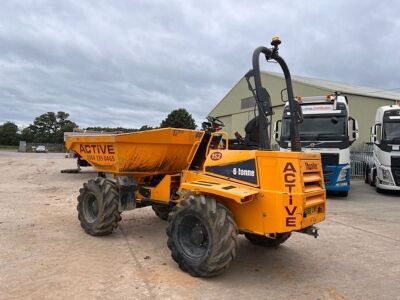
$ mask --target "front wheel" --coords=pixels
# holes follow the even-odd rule
[[[89,180],[80,191],[78,198],[78,203],[77,208],[79,221],[80,219],[81,226],[88,234],[96,236],[105,235],[112,233],[113,229],[117,227],[118,223],[121,219],[120,213],[118,209],[119,203],[119,195],[114,183],[102,177],[97,177],[99,178]]]
[[[286,232],[288,233],[284,233],[270,234],[269,236],[265,236],[251,233],[246,233],[244,234],[247,239],[252,243],[259,246],[276,248],[281,244],[282,244],[287,241],[290,237],[291,236],[291,232]]]
[[[237,229],[235,223],[229,210],[214,199],[203,195],[191,195],[186,199],[181,201],[178,205],[174,207],[170,215],[167,229],[168,241],[168,246],[171,251],[171,255],[174,260],[182,270],[194,276],[205,277],[211,277],[219,274],[229,267],[236,254],[237,236]]]
[[[374,170],[372,170],[372,177],[371,177],[369,182],[370,186],[375,186],[375,183],[377,179],[376,169]]]

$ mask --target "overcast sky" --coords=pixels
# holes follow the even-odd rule
[[[279,35],[283,41],[280,52],[288,64],[292,74],[388,89],[400,88],[400,17],[400,1],[220,1],[121,1],[65,1],[21,1],[1,1],[0,18],[0,123],[10,120],[20,125],[28,125],[37,116],[48,111],[65,111],[71,114],[71,119],[81,126],[115,126],[138,127],[145,125],[158,125],[172,109],[184,107],[194,116],[198,124],[218,102],[251,67],[251,55],[255,47],[269,44],[271,36]]]

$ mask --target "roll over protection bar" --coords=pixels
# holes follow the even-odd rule
[[[267,90],[262,86],[259,59],[260,55],[264,54],[267,61],[274,60],[279,64],[284,74],[286,85],[291,116],[290,128],[291,142],[291,151],[301,151],[301,145],[299,135],[298,124],[302,122],[302,111],[299,103],[295,101],[294,96],[290,72],[286,63],[282,57],[278,54],[278,46],[281,42],[278,37],[273,37],[271,44],[274,48],[269,48],[262,46],[255,49],[253,53],[252,63],[253,69],[246,73],[245,77],[248,83],[248,86],[254,97],[258,106],[259,114],[258,118],[259,124],[259,149],[271,149],[271,145],[268,132],[268,126],[266,118],[273,114],[271,100],[270,96]],[[250,82],[250,77],[254,78],[255,89],[253,88]]]

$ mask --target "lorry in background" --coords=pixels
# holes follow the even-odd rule
[[[299,131],[302,150],[321,153],[321,157],[326,191],[333,192],[342,197],[346,197],[350,188],[350,146],[358,139],[358,124],[356,120],[349,116],[349,109],[347,97],[337,93],[324,96],[296,97],[302,109],[303,121],[299,125]],[[282,119],[275,122],[274,138],[279,145],[281,150],[289,150],[291,147],[289,132],[290,118],[290,112],[288,104],[286,104],[284,110]]]
[[[364,171],[365,182],[375,187],[378,192],[382,191],[382,189],[400,191],[400,105],[392,105],[390,106],[384,106],[377,109],[375,120],[374,124],[371,129],[371,141],[373,144],[373,158],[371,163],[365,165]]]

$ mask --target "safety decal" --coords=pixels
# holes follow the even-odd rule
[[[284,178],[284,183],[288,193],[289,194],[288,205],[284,206],[286,216],[285,221],[285,225],[288,227],[295,227],[296,225],[296,217],[293,215],[295,214],[297,210],[297,206],[293,204],[293,200],[292,191],[294,187],[295,189],[296,183],[296,173],[297,173],[295,168],[291,162],[287,162],[283,170]]]
[[[208,172],[224,176],[253,184],[257,184],[258,182],[256,170],[256,164],[254,159],[249,160],[227,164],[215,166],[206,166],[206,172]]]

